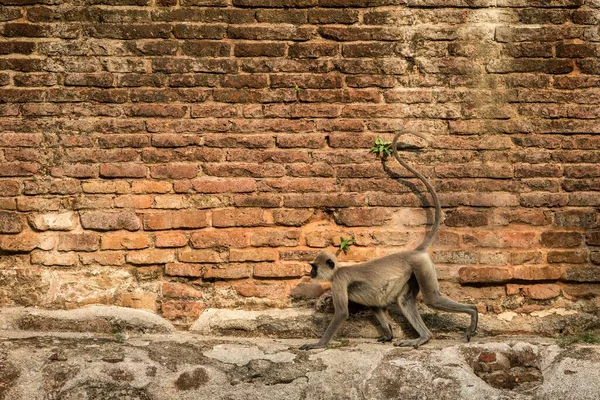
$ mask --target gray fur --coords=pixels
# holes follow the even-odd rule
[[[425,177],[406,164],[399,156],[396,147],[400,133],[394,137],[392,146],[394,158],[422,181],[432,194],[436,210],[433,228],[422,243],[413,251],[401,252],[351,266],[340,268],[335,255],[325,251],[320,253],[312,263],[311,277],[331,282],[333,302],[335,309],[334,316],[322,338],[318,343],[300,346],[304,350],[324,347],[342,324],[348,317],[348,300],[371,307],[385,334],[377,340],[383,342],[392,341],[391,327],[382,309],[395,301],[404,315],[419,335],[417,339],[397,341],[394,346],[411,346],[415,348],[431,339],[432,335],[425,325],[416,306],[416,295],[421,291],[425,302],[429,307],[443,311],[465,313],[471,315],[471,322],[466,333],[467,342],[477,328],[478,314],[476,307],[456,302],[440,294],[434,265],[427,251],[434,239],[440,224],[440,204],[436,193]]]

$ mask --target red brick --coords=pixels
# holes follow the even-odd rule
[[[205,230],[192,233],[190,238],[191,240],[191,246],[194,248],[207,248],[224,247],[243,248],[249,246],[249,231],[238,229],[220,229],[218,230]]]
[[[252,269],[253,269],[251,264],[238,264],[230,263],[223,267],[208,267],[204,275],[204,279],[236,279],[249,278],[252,274]]]
[[[157,179],[190,179],[195,178],[198,174],[198,169],[197,165],[193,164],[171,164],[167,165],[159,166],[154,166],[150,168],[150,177]]]
[[[178,232],[159,232],[155,234],[155,246],[158,248],[172,248],[183,247],[187,245],[188,239],[184,233]]]
[[[458,270],[459,278],[459,282],[464,283],[499,283],[511,281],[513,277],[512,269],[507,267],[463,267]]]
[[[546,266],[524,265],[519,265],[514,267],[513,268],[513,278],[516,280],[536,280],[540,281],[543,280],[559,280],[563,272],[562,268],[558,266]]]
[[[64,233],[59,236],[57,250],[62,251],[95,251],[99,249],[99,236],[94,233],[84,233],[78,234],[68,233]]]
[[[204,303],[196,301],[181,301],[173,300],[171,301],[163,301],[161,307],[161,313],[163,317],[169,320],[184,324],[191,324],[200,316],[205,307]]]
[[[0,180],[0,193],[4,196],[17,196],[20,192],[20,186],[18,181],[6,180]]]
[[[201,299],[203,296],[201,291],[197,289],[192,286],[181,283],[175,282],[163,282],[162,288],[162,292],[163,296],[170,298],[185,299]]]
[[[87,229],[102,231],[118,230],[123,229],[131,231],[139,230],[141,227],[140,221],[135,213],[127,211],[114,212],[102,211],[86,211],[81,213],[81,223],[84,228]]]
[[[555,284],[539,284],[535,285],[531,285],[523,286],[521,288],[522,293],[527,297],[537,300],[549,300],[558,297],[561,293],[561,287]]]
[[[283,43],[276,43],[278,42],[268,43],[261,42],[259,43],[236,43],[234,49],[234,53],[236,57],[280,57],[284,56],[287,46]],[[266,87],[266,78],[265,81],[265,85],[261,86],[253,86],[256,87]]]
[[[125,265],[125,255],[121,252],[112,252],[100,252],[80,253],[78,254],[82,264],[87,265],[91,265],[96,266],[100,265],[105,266],[120,266]]]
[[[566,281],[585,282],[598,282],[600,279],[600,269],[596,266],[591,266],[568,266],[564,268],[564,273],[562,279]]]
[[[23,220],[22,216],[16,213],[0,212],[0,234],[13,234],[22,232],[24,228]]]
[[[263,226],[268,224],[264,211],[260,209],[245,208],[237,210],[235,209],[217,210],[213,210],[212,215],[212,226],[217,227],[232,227],[239,226],[250,227]]]
[[[301,232],[298,230],[261,229],[262,230],[254,230],[251,237],[251,245],[257,247],[292,247],[300,245]]]
[[[142,178],[146,177],[147,172],[147,168],[145,165],[133,164],[101,164],[100,167],[100,176],[104,178]]]
[[[133,193],[169,193],[172,188],[172,184],[168,182],[162,181],[138,180],[132,181],[131,189]]]
[[[36,250],[32,252],[31,257],[31,264],[39,264],[47,266],[72,267],[77,265],[79,261],[78,256],[74,253],[66,253],[43,251]]]
[[[307,267],[305,264],[295,263],[261,263],[255,265],[253,276],[259,278],[293,278],[305,276]]]
[[[274,249],[254,248],[248,249],[231,249],[229,255],[229,260],[232,262],[248,262],[271,261],[276,261],[279,255],[278,251]]]
[[[219,263],[226,262],[228,258],[226,253],[214,250],[186,250],[179,253],[178,258],[181,262],[190,263]]]
[[[328,287],[324,287],[326,285],[313,282],[301,282],[290,291],[290,296],[295,299],[317,299],[329,289]]]
[[[150,247],[151,243],[152,243],[150,238],[147,234],[141,233],[121,232],[105,233],[101,238],[101,250],[117,250],[126,249],[130,250],[135,249],[142,249]]]
[[[298,227],[303,225],[309,221],[314,215],[314,211],[310,210],[294,209],[278,209],[273,211],[274,223],[278,225],[289,226],[294,226]]]
[[[127,254],[126,257],[127,262],[136,265],[145,265],[160,264],[171,263],[175,261],[175,255],[172,250],[152,249],[142,250],[132,251]]]
[[[587,252],[579,250],[581,251],[552,251],[548,252],[547,259],[548,263],[556,263],[560,264],[564,263],[573,264],[583,264],[588,262],[589,256]]]
[[[165,274],[169,276],[195,277],[203,277],[203,269],[202,265],[195,264],[173,263],[167,263],[165,266]]]
[[[156,212],[147,213],[143,214],[143,223],[144,229],[149,230],[184,229],[196,229],[206,227],[208,224],[206,211],[194,211],[180,210],[182,211]]]
[[[496,353],[492,352],[481,352],[478,357],[478,361],[486,363],[496,362]]]
[[[9,234],[11,235],[0,234],[0,250],[8,252],[29,252],[37,248],[44,250],[49,250],[53,248],[56,242],[54,237],[35,233],[31,231],[25,231],[18,234]]]
[[[2,170],[0,168],[0,177],[20,177],[31,176],[37,174],[40,168],[40,165],[36,163],[26,162],[3,162]]]
[[[124,208],[135,209],[137,210],[151,208],[153,204],[153,200],[152,196],[146,195],[127,195],[115,197],[114,202],[115,208]]]
[[[543,232],[541,235],[540,244],[545,247],[552,248],[568,248],[577,247],[581,245],[583,240],[581,233],[575,232],[566,232],[550,231],[548,232]]]
[[[248,280],[233,283],[232,286],[238,294],[244,297],[252,297],[265,298],[275,300],[282,300],[289,294],[290,290],[289,285],[281,281],[268,281]]]
[[[382,226],[388,221],[389,221],[392,215],[390,210],[379,208],[345,208],[334,214],[334,218],[337,224],[345,226]]]
[[[463,240],[467,245],[488,248],[530,248],[535,246],[537,237],[536,233],[532,232],[513,232],[509,231],[505,232],[486,232],[482,231],[464,235]]]
[[[256,188],[255,180],[250,178],[230,178],[226,179],[203,177],[192,181],[191,182],[191,186],[193,190],[199,193],[236,193],[253,192]],[[181,183],[175,183],[175,190],[179,191]]]

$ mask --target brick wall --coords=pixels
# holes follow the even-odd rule
[[[406,153],[406,158],[433,181],[441,200],[445,220],[432,250],[445,294],[477,304],[482,312],[530,311],[550,307],[572,307],[598,301],[600,290],[600,229],[597,209],[600,205],[600,2],[594,0],[515,1],[489,0],[0,0],[0,304],[66,308],[101,303],[153,309],[177,323],[188,324],[206,307],[268,307],[297,305],[322,293],[323,287],[308,282],[306,264],[319,250],[339,245],[341,236],[357,240],[343,260],[360,261],[417,245],[431,216],[421,185],[391,159],[386,168],[369,150],[378,135],[389,140],[398,129],[427,134],[430,146]]]

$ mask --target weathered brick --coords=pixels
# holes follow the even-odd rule
[[[154,249],[146,249],[144,250],[138,250],[129,252],[126,256],[127,262],[136,265],[147,265],[160,264],[171,263],[175,261],[175,255],[172,250]]]
[[[291,278],[300,277],[306,275],[306,265],[299,263],[261,263],[255,265],[254,268],[253,276],[259,278]]]
[[[589,256],[588,252],[582,251],[550,251],[547,256],[548,263],[556,263],[560,264],[564,263],[569,264],[580,264],[587,263]]]
[[[150,168],[150,177],[157,179],[188,179],[195,178],[198,174],[198,167],[194,164],[167,164],[169,165],[158,166],[154,166]]]
[[[203,266],[195,264],[173,263],[169,263],[165,265],[165,274],[169,276],[195,277],[202,277],[203,273]]]
[[[273,211],[273,215],[274,223],[278,225],[289,226],[301,226],[305,224],[315,215],[314,211],[310,210],[294,209],[278,209]]]
[[[263,226],[268,224],[264,210],[259,209],[245,208],[238,210],[234,209],[218,210],[214,210],[212,213],[212,226],[217,227],[233,227],[237,226],[250,227]]]
[[[174,322],[185,324],[190,324],[198,319],[205,307],[204,303],[197,301],[186,301],[172,300],[170,301],[163,301],[161,305],[161,312],[163,317]],[[192,0],[185,0],[190,1]]]
[[[55,247],[55,238],[51,236],[36,233],[27,230],[18,234],[0,235],[0,250],[8,252],[29,252],[35,249],[50,250]]]
[[[252,274],[252,264],[238,264],[230,263],[223,267],[208,267],[204,275],[204,279],[236,279],[249,278]]]
[[[447,226],[458,227],[473,226],[471,227],[484,226],[488,226],[489,214],[485,212],[470,210],[460,209],[455,211],[450,214],[445,218],[444,223]]]
[[[188,238],[184,233],[178,232],[160,232],[155,234],[155,246],[158,248],[173,248],[182,247],[186,246],[188,242]]]
[[[596,266],[569,266],[565,268],[563,280],[567,281],[584,282],[598,282],[600,279],[600,269]]]
[[[66,233],[60,235],[58,239],[58,243],[57,248],[58,251],[95,251],[99,249],[99,235],[95,233]]]
[[[58,252],[44,251],[37,250],[32,252],[31,257],[31,264],[40,264],[45,266],[68,267],[72,267],[77,265],[79,261],[78,256],[74,253],[62,253]]]
[[[117,212],[107,211],[85,211],[81,213],[81,225],[86,229],[101,231],[107,231],[124,229],[130,231],[135,231],[141,228],[140,220],[135,213],[128,211],[121,211]]]
[[[35,229],[41,231],[53,230],[64,231],[70,231],[76,229],[79,224],[79,216],[73,212],[63,212],[65,213],[54,214],[56,213],[48,214],[29,215],[29,224]]]
[[[150,247],[152,242],[149,236],[144,233],[118,232],[104,234],[101,238],[101,250],[117,250],[126,249],[130,250],[135,249],[142,249]]]
[[[551,231],[547,232],[543,232],[541,235],[540,244],[545,247],[554,248],[566,248],[577,247],[581,245],[582,241],[582,237],[581,233],[575,232],[564,232]]]
[[[16,213],[6,212],[0,212],[0,234],[13,234],[22,232],[24,228],[23,220],[22,216]]]
[[[237,229],[231,230],[227,229],[221,230],[206,230],[192,233],[190,239],[191,246],[194,248],[217,248],[224,247],[243,248],[248,246],[250,241],[249,237],[250,235],[248,231]]]
[[[289,293],[289,286],[284,282],[276,281],[246,280],[244,281],[236,282],[232,284],[233,287],[238,294],[244,297],[254,297],[281,300],[285,298]]]
[[[280,57],[284,56],[287,48],[287,45],[283,43],[279,43],[275,42],[271,43],[256,43],[251,42],[247,43],[236,43],[234,49],[234,55],[237,57]]]
[[[300,245],[301,232],[298,230],[255,230],[251,236],[250,242],[252,246],[259,247],[292,247]]]
[[[227,254],[224,252],[213,250],[187,250],[179,252],[178,257],[179,261],[187,263],[219,263],[226,262],[228,259]]]
[[[297,286],[293,287],[290,293],[290,296],[296,299],[317,299],[329,289],[322,284],[311,282],[300,282]]]
[[[177,282],[163,282],[162,288],[162,292],[163,296],[170,298],[185,299],[189,298],[192,299],[201,299],[203,296],[202,291],[192,286]]]
[[[337,224],[347,226],[379,226],[383,225],[391,218],[391,214],[390,210],[379,208],[347,208],[341,210],[334,214],[334,218]]]
[[[272,261],[277,261],[279,253],[276,249],[269,249],[253,248],[251,249],[231,249],[229,253],[229,260],[232,262],[249,262]]]
[[[551,265],[518,265],[513,268],[513,278],[516,280],[528,280],[526,281],[535,280],[539,281],[546,280],[559,280],[563,273],[562,267]]]
[[[207,211],[179,210],[177,211],[143,213],[143,225],[145,230],[187,229],[196,229],[208,226],[207,215]]]

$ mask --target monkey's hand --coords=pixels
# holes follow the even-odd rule
[[[319,343],[314,343],[312,344],[305,344],[300,347],[300,350],[308,350],[320,348],[324,348],[326,346]]]

